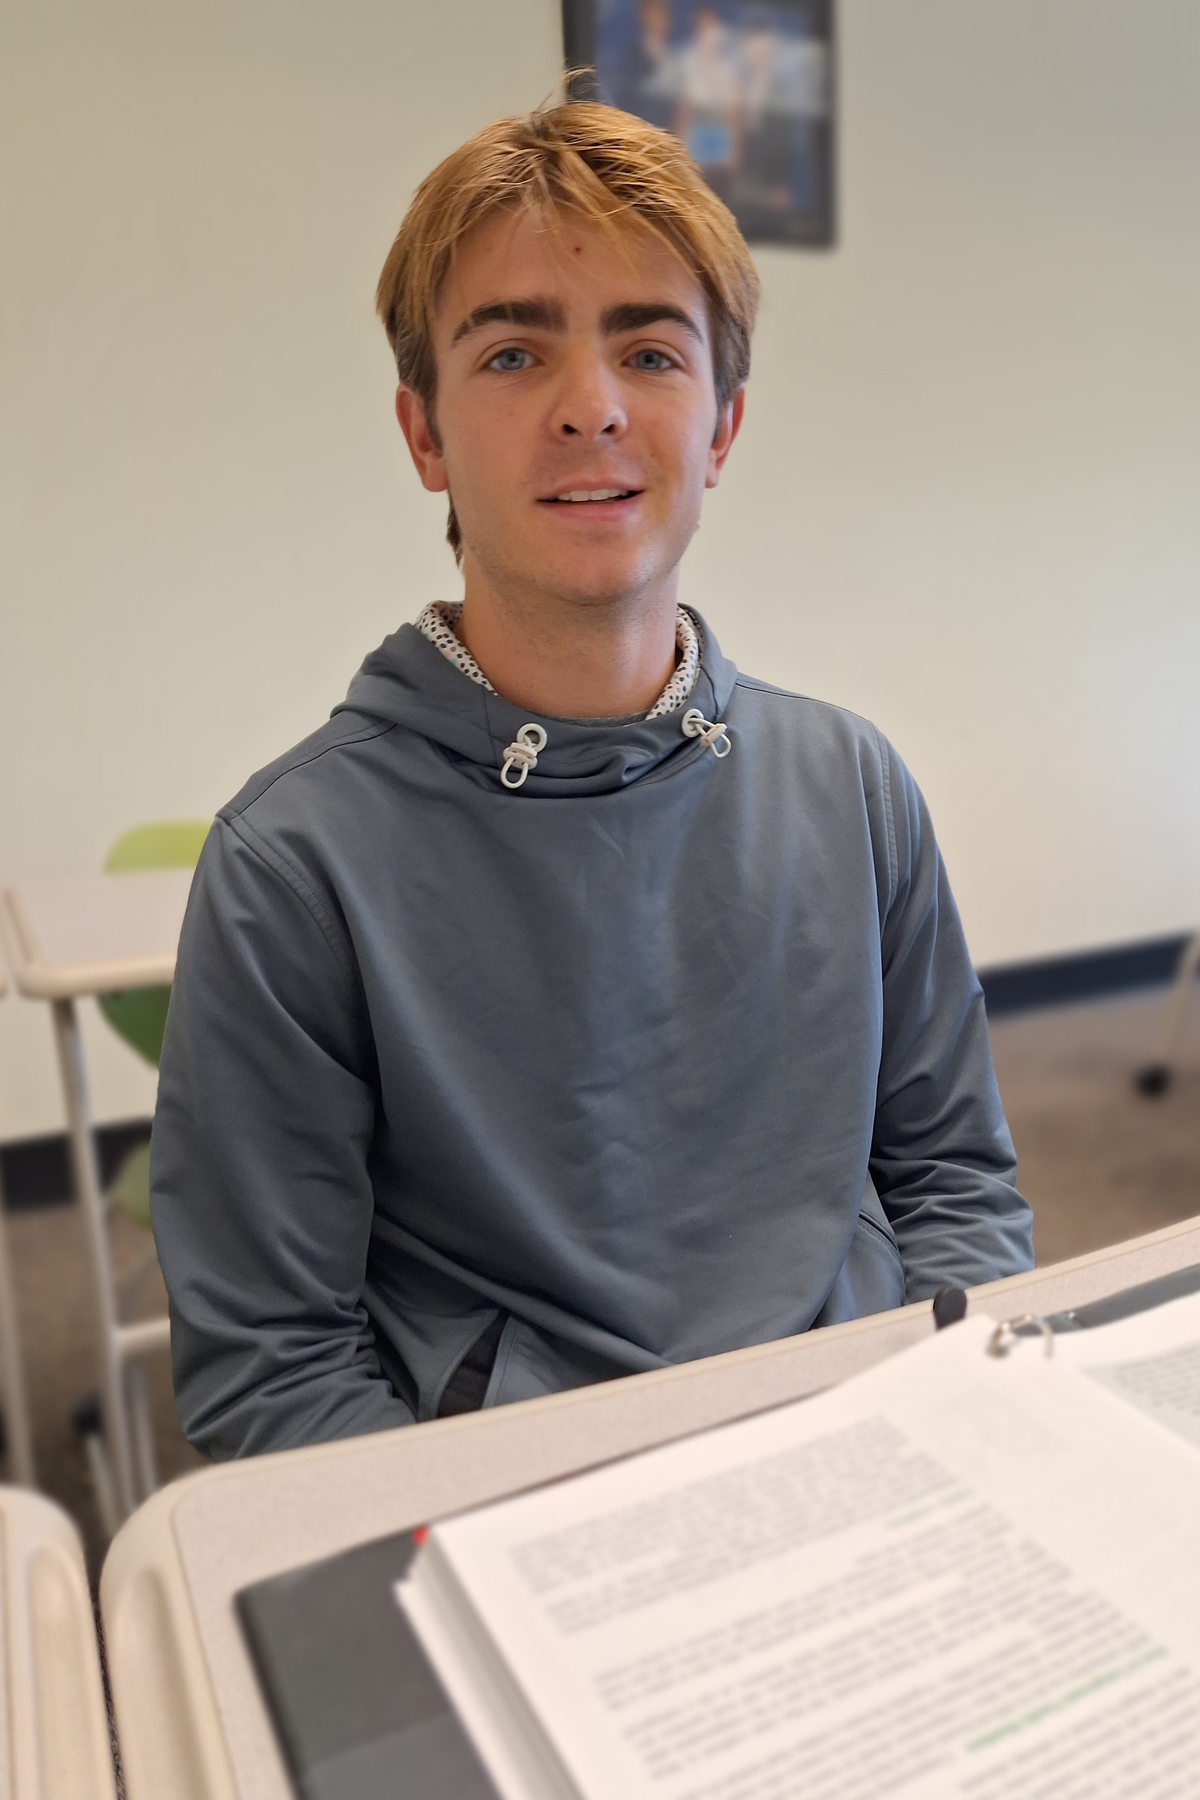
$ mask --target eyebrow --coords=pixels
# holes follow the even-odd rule
[[[679,324],[699,343],[703,341],[701,329],[691,315],[681,308],[664,302],[622,304],[607,310],[602,317],[602,329],[606,335],[616,335],[629,331],[642,329],[656,323],[667,321]]]
[[[462,320],[455,330],[451,343],[455,344],[484,326],[500,323],[556,332],[566,331],[566,313],[560,302],[547,299],[524,298],[489,303],[476,308]],[[607,337],[668,321],[680,324],[698,343],[703,341],[702,329],[685,310],[666,302],[623,303],[608,309],[602,316],[601,327]]]
[[[563,331],[566,327],[565,309],[558,302],[545,299],[516,299],[485,304],[476,308],[459,323],[451,341],[454,345],[478,329],[493,323],[505,323],[537,329]]]

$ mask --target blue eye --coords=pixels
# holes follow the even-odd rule
[[[635,352],[631,360],[633,366],[642,372],[657,372],[673,366],[670,358],[664,353],[654,349],[646,348]]]
[[[488,367],[496,369],[501,372],[518,372],[529,366],[531,359],[528,351],[517,347],[507,347],[498,352],[489,362]]]

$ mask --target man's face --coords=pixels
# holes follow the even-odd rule
[[[673,255],[647,233],[632,228],[618,245],[596,226],[526,212],[488,220],[463,245],[436,318],[436,432],[431,432],[419,399],[402,387],[397,413],[426,488],[450,492],[463,536],[467,590],[479,576],[498,592],[529,591],[577,602],[606,602],[650,592],[671,580],[697,524],[705,486],[714,486],[740,420],[741,394],[717,414],[709,324],[704,292]]]

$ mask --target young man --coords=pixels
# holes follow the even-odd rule
[[[615,111],[581,103],[495,124],[450,157],[420,188],[383,270],[378,303],[400,368],[397,414],[423,485],[446,494],[465,587],[459,606],[432,606],[370,655],[328,725],[255,778],[220,815],[205,847],[188,909],[167,1031],[154,1136],[152,1212],[170,1300],[179,1415],[192,1441],[217,1457],[284,1448],[543,1393],[764,1341],[1030,1266],[1030,1227],[991,1068],[982,1002],[922,800],[895,753],[867,722],[736,673],[701,620],[677,605],[678,566],[741,421],[758,281],[736,226],[673,138]]]

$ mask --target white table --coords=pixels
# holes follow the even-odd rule
[[[70,1135],[76,1191],[82,1210],[101,1325],[99,1365],[101,1396],[113,1491],[111,1509],[118,1519],[129,1515],[139,1495],[154,1486],[149,1421],[143,1406],[130,1407],[130,1370],[140,1356],[170,1348],[167,1319],[124,1325],[118,1315],[75,1000],[80,997],[171,983],[192,871],[171,869],[133,873],[47,878],[23,882],[0,891],[0,924],[18,992],[51,1004]]]
[[[102,1575],[101,1598],[113,1695],[130,1800],[290,1800],[291,1791],[234,1614],[233,1594],[254,1582],[451,1512],[812,1393],[845,1379],[931,1332],[931,1308],[926,1303],[783,1341],[500,1409],[206,1470],[164,1489],[145,1505],[114,1540]],[[1200,1217],[1086,1257],[973,1290],[971,1304],[997,1318],[1067,1309],[1200,1261]]]
[[[0,1637],[0,1793],[14,1800],[114,1800],[116,1792],[93,1611],[78,1534],[66,1515],[42,1497],[17,1488],[0,1488],[0,1588],[3,1594],[4,1629]]]

